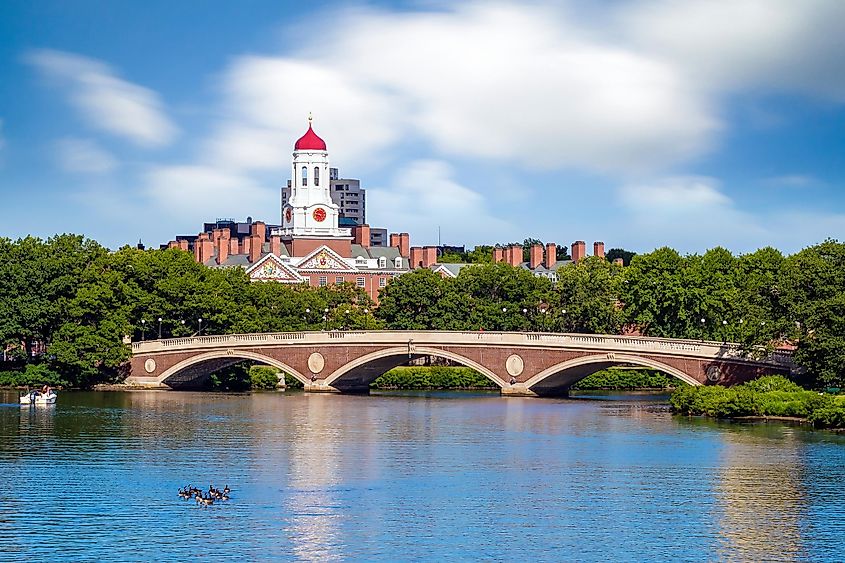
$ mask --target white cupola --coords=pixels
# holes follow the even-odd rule
[[[349,229],[338,229],[339,206],[332,201],[330,190],[329,161],[325,142],[312,129],[312,118],[309,114],[309,126],[305,134],[295,142],[292,164],[291,195],[282,210],[282,227],[276,232],[284,237],[350,237]]]

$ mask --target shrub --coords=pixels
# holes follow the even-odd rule
[[[786,377],[779,375],[774,376],[764,376],[744,384],[743,387],[759,393],[764,393],[774,391],[796,392],[803,391],[801,387]]]
[[[54,371],[44,364],[30,364],[22,371],[8,371],[0,372],[0,386],[12,386],[17,387],[21,386],[38,387],[45,384],[56,387],[68,386],[68,382],[63,379],[61,375]]]
[[[830,405],[819,408],[809,413],[808,420],[817,428],[845,428],[845,407],[837,404],[830,404]]]
[[[495,384],[481,374],[470,368],[464,367],[428,366],[413,366],[409,367],[398,367],[390,370],[378,378],[371,384],[371,388],[382,389],[491,389],[496,388]]]
[[[259,365],[255,365],[250,367],[249,373],[251,386],[252,389],[276,389],[279,382],[278,374],[280,370],[271,366]]]
[[[615,390],[648,388],[655,389],[661,389],[674,388],[685,384],[671,376],[653,370],[622,368],[612,368],[603,370],[590,375],[571,386],[573,390],[596,389],[611,389]]]

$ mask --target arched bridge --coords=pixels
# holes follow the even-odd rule
[[[215,371],[241,361],[250,360],[274,366],[296,378],[311,392],[363,392],[381,374],[412,359],[427,356],[446,358],[472,368],[489,378],[507,395],[551,395],[566,391],[571,385],[590,374],[614,365],[630,365],[656,369],[693,385],[714,384],[733,385],[764,375],[789,373],[793,367],[791,354],[779,351],[761,358],[747,356],[737,345],[712,342],[611,335],[484,332],[409,331],[332,331],[225,335],[167,339],[132,343],[131,371],[126,383],[145,386],[178,388],[195,384]]]

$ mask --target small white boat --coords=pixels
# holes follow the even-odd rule
[[[55,404],[57,398],[57,394],[51,390],[47,393],[43,394],[37,391],[32,391],[21,396],[20,401],[20,405],[38,405]]]

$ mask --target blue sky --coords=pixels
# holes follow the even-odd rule
[[[439,225],[444,243],[472,245],[533,237],[566,245],[579,238],[643,252],[664,245],[695,253],[720,244],[740,253],[771,244],[789,253],[829,237],[845,239],[845,2],[834,0],[651,0],[588,2],[350,3],[253,1],[37,2],[7,0],[0,5],[0,237],[79,232],[112,247],[141,240],[153,246],[199,230],[202,222],[219,217],[279,219],[279,189],[287,180],[292,144],[304,132],[309,111],[342,176],[360,178],[368,191],[368,223],[411,234],[413,244],[435,244]]]

